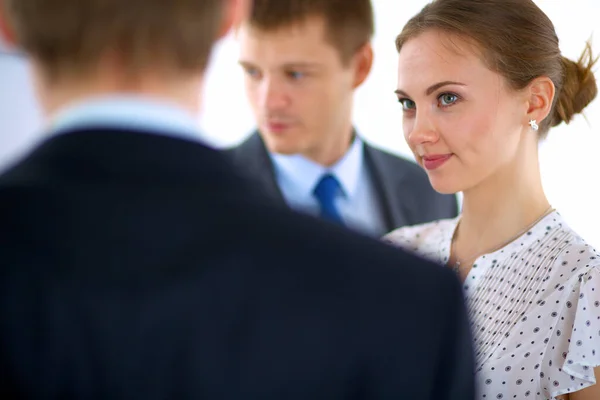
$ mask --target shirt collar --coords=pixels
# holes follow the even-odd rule
[[[350,198],[354,196],[357,190],[363,163],[364,156],[363,152],[364,142],[356,135],[352,144],[344,156],[336,163],[330,167],[325,167],[299,154],[289,155],[270,153],[278,177],[286,180],[293,184],[302,195],[308,195],[312,196],[312,192],[317,183],[325,173],[330,173],[334,175],[340,183],[343,193]]]
[[[84,101],[64,108],[51,117],[49,129],[51,134],[58,134],[63,131],[94,126],[100,126],[110,128],[123,128],[196,141],[206,142],[199,127],[199,121],[190,113],[173,103],[163,100],[131,95],[125,96],[101,97]]]

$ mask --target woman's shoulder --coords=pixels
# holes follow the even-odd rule
[[[556,279],[555,285],[563,285],[571,288],[573,293],[578,293],[582,285],[584,286],[592,276],[596,276],[594,284],[599,286],[600,282],[600,253],[582,237],[578,234],[566,224],[562,226],[560,240],[557,234],[551,239],[557,243],[555,246],[546,245],[547,248],[551,249],[553,254],[550,258],[552,262],[553,275]],[[600,289],[596,295],[600,297]]]
[[[433,244],[438,245],[450,239],[454,231],[457,221],[456,217],[451,219],[443,219],[417,225],[405,226],[394,230],[385,235],[382,239],[385,242],[395,246],[404,248],[413,251],[417,251],[426,246]]]
[[[570,272],[575,274],[581,269],[585,270],[591,267],[600,268],[600,253],[582,237],[578,234],[565,222],[561,220],[560,228],[551,237],[554,244],[550,245],[546,244],[546,248],[559,250],[557,254],[553,258],[555,263],[559,264],[563,271],[570,267]]]

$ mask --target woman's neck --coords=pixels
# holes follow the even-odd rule
[[[535,156],[521,157],[521,162],[515,162],[499,171],[476,187],[464,192],[462,214],[454,238],[455,259],[472,262],[471,258],[487,253],[510,242],[522,234],[537,221],[550,210],[550,204],[543,190],[536,149]]]

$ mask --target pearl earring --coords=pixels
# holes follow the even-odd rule
[[[532,119],[529,121],[529,125],[530,125],[532,130],[535,131],[536,131],[540,128],[539,127],[536,120]]]

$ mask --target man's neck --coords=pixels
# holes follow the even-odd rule
[[[89,100],[105,97],[126,95],[132,97],[149,98],[171,103],[196,116],[200,113],[201,105],[202,76],[185,77],[169,79],[165,79],[160,76],[148,74],[141,74],[134,80],[127,79],[123,76],[97,71],[96,73],[69,79],[64,79],[54,82],[44,79],[40,73],[35,73],[37,93],[42,107],[48,117],[52,117],[61,110],[72,105]]]
[[[334,139],[328,141],[318,148],[312,149],[302,155],[307,158],[325,167],[331,167],[340,161],[347,153],[355,139],[355,133],[353,127],[350,125],[344,129],[344,135],[332,136]]]

